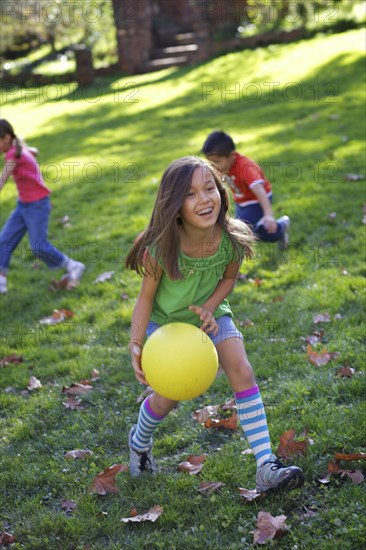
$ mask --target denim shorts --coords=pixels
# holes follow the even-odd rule
[[[207,333],[203,332],[203,334],[209,336],[215,346],[221,342],[234,337],[236,341],[244,339],[242,335],[235,325],[232,318],[227,315],[225,315],[216,319],[219,329],[215,337],[212,333]],[[162,326],[157,323],[150,321],[146,330],[146,335],[147,337],[151,336],[153,332]]]

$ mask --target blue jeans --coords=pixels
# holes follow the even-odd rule
[[[48,241],[48,224],[51,207],[49,196],[47,196],[37,201],[29,203],[18,201],[16,208],[10,215],[3,228],[0,234],[0,271],[6,272],[10,262],[11,255],[26,233],[28,232],[31,249],[35,256],[46,263],[49,268],[54,269],[61,267],[66,263],[67,257]]]
[[[277,228],[276,232],[272,233],[268,232],[263,225],[258,225],[259,220],[263,217],[264,213],[260,204],[258,203],[254,203],[247,206],[242,206],[236,205],[236,218],[241,220],[248,224],[259,239],[265,242],[277,242],[283,238],[284,229],[281,223],[277,223]]]

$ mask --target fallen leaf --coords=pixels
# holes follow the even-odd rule
[[[128,466],[121,464],[115,464],[100,472],[94,479],[90,489],[90,494],[96,493],[101,495],[105,495],[108,493],[118,493],[119,490],[115,482],[115,476],[120,472],[128,470]]]
[[[63,404],[65,407],[72,410],[81,409],[85,408],[85,406],[80,399],[75,398],[74,396],[70,396]]]
[[[238,418],[236,411],[236,407],[235,400],[232,400],[220,406],[216,405],[211,405],[198,410],[193,413],[193,418],[203,425],[207,428],[221,428],[233,430],[237,430]]]
[[[75,449],[77,450],[73,450],[65,452],[64,457],[64,458],[69,459],[82,459],[93,456],[93,452],[91,450],[87,450]]]
[[[61,508],[67,513],[72,513],[75,509],[77,506],[77,502],[73,500],[63,499],[61,502]]]
[[[314,316],[313,315],[313,320],[314,324],[322,323],[331,321],[330,315],[328,313],[324,313],[322,314],[318,314]]]
[[[69,281],[68,274],[64,274],[59,281],[52,277],[49,287],[48,287],[50,291],[56,291],[60,289],[67,288],[68,286]]]
[[[163,512],[164,511],[163,507],[157,505],[153,507],[147,512],[147,513],[139,515],[134,515],[128,518],[122,518],[121,521],[125,523],[132,522],[141,522],[148,521],[155,522],[160,516]]]
[[[12,544],[17,540],[16,537],[5,531],[4,531],[0,533],[0,545],[7,546],[5,545],[10,545]]]
[[[258,529],[254,533],[254,537],[253,544],[264,544],[268,541],[273,539],[284,535],[288,531],[288,527],[285,522],[287,518],[285,515],[276,516],[272,516],[269,512],[260,511],[258,515],[257,521],[257,525]]]
[[[36,389],[42,388],[42,385],[39,379],[38,380],[35,376],[31,376],[29,379],[27,388],[28,388],[29,391],[32,391]]]
[[[326,348],[322,348],[324,349],[320,352],[317,352],[313,350],[312,349],[309,343],[307,349],[307,353],[310,363],[311,363],[317,366],[320,366],[325,365],[330,361],[339,357],[340,356],[339,352],[328,352]]]
[[[345,179],[349,181],[359,181],[363,179],[365,177],[361,174],[347,173],[349,174],[345,174]]]
[[[346,276],[350,274],[349,273],[346,268],[342,267],[340,267],[340,272],[341,274]]]
[[[71,318],[75,315],[74,314],[73,312],[69,310],[64,309],[56,310],[55,309],[50,317],[46,317],[40,320],[40,324],[52,325],[55,324],[61,323],[67,319],[67,318]]]
[[[198,492],[202,494],[210,494],[214,492],[218,491],[223,487],[226,485],[222,482],[204,481],[205,482],[201,482],[198,488]]]
[[[247,318],[248,319],[246,319],[239,321],[239,326],[242,327],[247,327],[254,326],[254,324],[251,320]]]
[[[250,502],[254,500],[263,499],[265,495],[265,493],[259,493],[258,494],[256,490],[251,490],[243,488],[239,488],[239,493],[241,498],[242,497],[246,502]]]
[[[317,331],[315,332],[311,335],[306,337],[306,342],[314,346],[315,345],[320,342],[321,342],[324,335],[324,331],[322,329],[321,331]]]
[[[91,379],[92,381],[96,381],[99,380],[100,376],[100,372],[96,369],[93,369],[91,373]]]
[[[4,367],[10,364],[17,365],[23,362],[23,357],[19,356],[18,356],[15,354],[11,354],[4,357],[0,360],[0,367]]]
[[[94,280],[94,284],[101,282],[104,282],[110,279],[111,279],[115,272],[116,271],[109,271],[101,274]]]
[[[187,472],[191,475],[195,475],[199,473],[202,469],[203,467],[203,463],[208,455],[204,454],[199,456],[191,455],[184,461],[179,464],[178,466],[178,470],[185,472]]]
[[[307,448],[309,444],[308,438],[306,434],[304,435],[305,439],[301,441],[295,441],[295,432],[292,428],[282,434],[280,437],[280,443],[277,452],[277,456],[287,457],[291,457],[306,454]]]
[[[342,366],[337,370],[336,375],[336,377],[347,378],[349,378],[353,376],[355,372],[355,369],[348,366]]]
[[[366,453],[362,452],[353,453],[349,454],[345,453],[340,453],[336,452],[334,456],[336,461],[349,461],[362,460],[366,460]]]
[[[82,395],[89,394],[92,389],[92,385],[88,382],[90,381],[82,381],[78,383],[73,383],[68,387],[64,386],[61,391],[67,395],[71,396],[72,395]]]
[[[123,301],[127,301],[129,299],[129,295],[127,293],[123,293],[120,295],[120,299]]]
[[[319,483],[323,484],[327,484],[330,483],[330,474],[327,475],[323,477],[318,479]]]
[[[348,476],[354,484],[360,484],[364,482],[364,477],[361,471],[359,470],[342,469],[338,461],[332,461],[328,463],[328,472],[335,475],[339,475],[343,478]]]
[[[332,212],[328,214],[328,219],[330,219],[331,220],[336,218],[337,214],[336,212]]]
[[[58,219],[59,224],[63,226],[64,228],[68,228],[71,227],[70,220],[69,216],[67,215],[66,215],[61,218]]]

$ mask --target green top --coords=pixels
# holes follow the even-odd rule
[[[210,297],[224,273],[228,264],[235,261],[234,247],[228,235],[223,230],[218,251],[214,255],[200,258],[193,258],[180,252],[178,261],[180,270],[183,275],[183,279],[175,280],[170,279],[164,270],[155,296],[153,310],[150,320],[161,325],[173,322],[185,322],[200,327],[202,323],[198,315],[188,309],[189,305],[202,305]],[[214,312],[215,319],[225,315],[233,316],[229,302],[225,298]],[[154,257],[154,250],[149,251]],[[160,259],[159,264],[163,267]]]

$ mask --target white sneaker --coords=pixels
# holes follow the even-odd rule
[[[86,266],[81,262],[70,260],[67,269],[68,276],[70,281],[74,280],[79,281],[82,276]]]
[[[7,292],[7,280],[6,276],[2,275],[0,275],[0,294],[6,294]]]
[[[283,226],[283,234],[282,238],[278,241],[278,246],[280,250],[285,250],[288,248],[289,244],[289,231],[291,223],[290,219],[286,214],[275,221]]]

